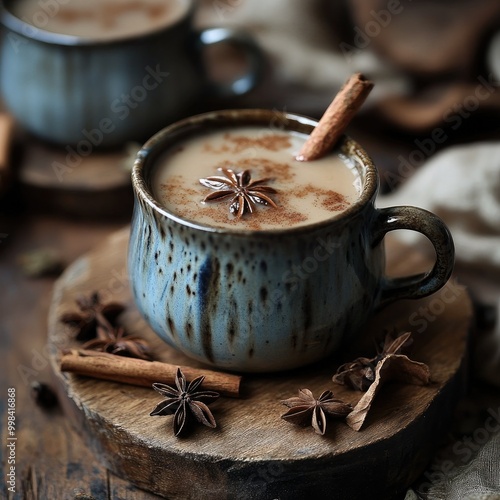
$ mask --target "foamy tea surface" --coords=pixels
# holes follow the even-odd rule
[[[239,127],[210,132],[188,138],[165,152],[157,161],[153,175],[153,195],[168,211],[184,219],[212,227],[242,229],[277,229],[307,225],[326,220],[343,211],[357,200],[361,191],[361,180],[355,167],[345,158],[336,152],[314,162],[298,162],[295,157],[308,136],[294,132],[276,132],[260,127]],[[252,181],[268,178],[266,185],[276,190],[276,194],[268,194],[276,204],[276,208],[257,203],[253,213],[246,213],[239,219],[230,213],[231,196],[219,201],[203,201],[206,196],[216,191],[201,184],[199,180],[212,176],[224,176],[217,168],[230,168],[237,173],[248,170]]]
[[[108,39],[138,35],[170,25],[182,17],[188,9],[188,2],[184,0],[68,0],[64,2],[54,2],[54,8],[46,12],[40,7],[40,3],[36,0],[16,0],[10,3],[9,9],[15,16],[36,27],[48,31],[62,34],[93,38]]]

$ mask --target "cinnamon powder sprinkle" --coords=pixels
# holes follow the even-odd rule
[[[262,137],[255,138],[251,138],[244,136],[231,136],[230,134],[226,134],[226,138],[235,144],[236,152],[240,152],[251,147],[256,147],[272,151],[278,151],[287,149],[292,146],[289,136],[276,134],[270,135],[262,135]]]
[[[299,198],[303,198],[312,194],[316,198],[316,203],[320,203],[323,208],[330,211],[340,211],[346,209],[350,204],[342,194],[331,190],[314,187],[313,185],[309,184],[302,187],[291,190],[290,193],[293,197]]]
[[[323,208],[333,213],[346,209],[351,203],[341,194],[337,192],[308,184],[304,186],[279,190],[276,199],[279,209],[275,210],[269,210],[265,207],[258,207],[251,217],[243,216],[244,228],[252,230],[259,230],[270,226],[284,228],[306,222],[308,218],[307,214],[299,212],[293,209],[293,199],[311,197],[313,205]],[[196,182],[192,187],[186,184],[186,179],[179,175],[169,179],[168,184],[161,184],[161,190],[165,200],[178,208],[177,214],[181,217],[195,221],[199,220],[201,215],[215,225],[234,224],[234,228],[240,228],[242,221],[228,217],[227,206],[223,204],[218,205],[204,204],[202,208],[196,200],[201,201],[206,194],[203,187]],[[286,163],[282,163],[263,158],[244,158],[232,162],[228,161],[220,162],[217,166],[230,168],[238,170],[250,169],[258,176],[290,181],[295,176],[293,167]]]
[[[333,211],[339,211],[344,210],[350,205],[344,196],[338,192],[330,191],[327,196],[322,202],[322,206],[326,209]]]
[[[235,161],[223,161],[218,164],[218,166],[228,168],[235,168],[243,170],[257,170],[260,177],[280,179],[282,181],[290,181],[295,176],[289,164],[285,163],[280,163],[269,159],[257,157],[259,158],[246,158]]]
[[[227,141],[230,142],[232,147],[230,145],[226,144],[219,148],[214,148],[210,142],[207,142],[204,146],[205,151],[217,154],[230,152],[235,154],[251,148],[258,148],[276,152],[277,151],[289,149],[292,145],[289,136],[277,134],[263,134],[262,136],[255,138],[234,135],[230,133],[226,133],[223,138]]]
[[[174,176],[169,180],[168,184],[161,184],[161,190],[166,200],[172,201],[183,209],[182,212],[193,203],[192,201],[193,197],[199,197],[201,194],[201,189],[190,188],[185,185],[185,181],[179,174],[178,176]]]
[[[284,207],[280,204],[280,210],[268,210],[259,207],[250,217],[244,216],[245,225],[245,229],[254,230],[260,230],[267,226],[271,225],[284,228],[290,225],[306,221],[307,217],[303,214]],[[229,223],[234,225],[235,228],[241,228],[241,220],[233,219],[228,219],[227,210],[221,210],[220,206],[211,205],[205,207],[203,212],[205,216],[209,217],[213,223],[225,224]],[[185,216],[196,221],[197,210],[189,208],[185,212]]]
[[[138,0],[133,0],[122,4],[110,5],[105,3],[98,9],[92,9],[78,8],[62,5],[57,15],[64,23],[71,23],[83,20],[96,20],[101,24],[103,28],[113,28],[116,24],[116,18],[122,14],[132,12],[143,12],[148,16],[150,20],[154,20],[159,17],[168,14],[168,6],[159,4],[157,5],[148,5]]]

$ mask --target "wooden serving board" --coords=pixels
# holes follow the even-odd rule
[[[49,318],[49,338],[52,365],[67,415],[84,436],[101,462],[118,475],[145,489],[172,499],[302,499],[312,495],[316,498],[392,498],[402,494],[423,470],[450,422],[455,403],[462,393],[468,330],[471,324],[472,308],[467,291],[453,280],[440,292],[425,300],[400,302],[387,308],[368,324],[363,341],[341,357],[309,368],[278,374],[244,376],[242,399],[219,398],[211,407],[218,424],[217,428],[196,427],[186,438],[174,438],[172,431],[172,417],[150,417],[149,413],[162,397],[153,390],[60,373],[59,356],[62,349],[77,346],[66,326],[59,321],[61,314],[75,309],[74,299],[79,295],[99,291],[105,301],[122,301],[129,305],[121,320],[130,332],[139,334],[151,342],[157,359],[177,364],[201,366],[173,350],[157,338],[140,316],[132,302],[126,275],[128,232],[126,228],[114,234],[99,247],[72,264],[56,283]],[[331,377],[340,361],[347,361],[360,354],[370,354],[374,337],[383,337],[384,331],[393,328],[414,331],[413,359],[427,363],[431,369],[433,383],[425,387],[393,383],[384,387],[376,400],[363,430],[356,432],[340,421],[330,421],[326,436],[316,435],[312,429],[293,426],[279,418],[287,410],[279,401],[295,395],[300,388],[310,388],[317,397],[323,390],[332,389],[337,397],[355,404],[363,394],[332,383]],[[429,263],[413,250],[387,242],[391,274],[408,274],[428,268]],[[371,348],[361,347],[364,341]]]

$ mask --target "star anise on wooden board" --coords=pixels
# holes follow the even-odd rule
[[[280,402],[290,409],[280,417],[291,423],[302,426],[312,425],[316,434],[325,435],[327,423],[327,418],[345,418],[352,410],[352,406],[338,399],[334,399],[332,391],[327,390],[322,393],[318,399],[314,397],[312,392],[308,389],[301,389],[298,396]]]
[[[152,358],[149,345],[145,340],[139,337],[131,335],[126,335],[125,330],[121,327],[112,327],[111,329],[105,328],[100,325],[97,328],[97,338],[90,340],[83,344],[82,348],[123,356],[131,357],[146,360],[151,360]]]
[[[346,385],[353,389],[366,392],[375,379],[375,372],[377,364],[381,361],[388,355],[401,354],[407,350],[412,343],[411,332],[406,332],[401,335],[396,337],[394,333],[388,333],[385,338],[383,348],[374,358],[359,357],[353,361],[341,365],[333,377],[334,382],[342,385]]]
[[[230,198],[229,210],[231,214],[235,215],[237,219],[241,218],[246,212],[253,213],[257,203],[271,206],[277,208],[276,204],[269,195],[278,193],[275,189],[264,184],[272,180],[268,178],[252,181],[250,171],[247,170],[237,173],[231,169],[225,168],[217,168],[224,176],[214,176],[203,178],[199,180],[202,185],[215,191],[204,198],[203,202],[219,202]]]
[[[158,404],[150,414],[152,416],[161,416],[174,414],[174,420],[173,425],[174,435],[178,436],[187,429],[188,423],[194,419],[198,422],[204,425],[212,428],[216,428],[216,422],[210,410],[207,405],[216,400],[219,396],[218,392],[210,391],[197,391],[201,386],[205,377],[203,376],[197,377],[188,384],[182,371],[178,367],[176,375],[175,382],[176,387],[172,387],[161,383],[154,383],[152,388],[167,398]]]
[[[85,341],[95,338],[97,335],[97,328],[99,324],[111,330],[118,315],[124,311],[124,306],[118,303],[111,303],[103,304],[98,293],[94,292],[89,297],[81,296],[75,300],[80,312],[72,312],[63,314],[61,318],[62,322],[70,326],[76,330],[76,340]]]
[[[75,339],[81,341],[87,341],[83,344],[82,349],[94,350],[118,355],[148,360],[152,359],[149,345],[145,340],[137,336],[127,334],[123,328],[116,325],[116,318],[126,309],[121,303],[102,303],[98,293],[94,292],[88,296],[77,297],[76,302],[80,311],[67,313],[61,316],[62,322],[74,328],[77,332]]]

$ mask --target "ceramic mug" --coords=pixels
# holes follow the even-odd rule
[[[92,148],[120,145],[127,141],[142,141],[164,126],[186,115],[194,103],[203,96],[233,96],[245,93],[254,87],[264,66],[262,54],[255,42],[243,32],[227,28],[217,28],[195,31],[192,26],[194,0],[178,0],[184,10],[178,19],[152,31],[128,36],[73,36],[43,30],[50,16],[55,16],[65,2],[57,0],[38,2],[39,8],[30,18],[22,19],[11,12],[13,0],[6,0],[1,11],[1,21],[4,27],[1,56],[0,87],[5,105],[23,127],[46,140],[65,145],[91,144]],[[201,54],[203,47],[226,42],[239,46],[248,57],[249,72],[228,85],[210,82],[205,74]]]
[[[222,369],[251,372],[277,371],[294,368],[317,361],[333,353],[343,339],[353,336],[377,309],[397,299],[416,299],[433,293],[445,284],[451,274],[454,260],[454,247],[449,231],[438,217],[422,209],[405,206],[375,209],[375,200],[378,189],[378,173],[371,160],[360,146],[350,138],[343,138],[340,149],[353,162],[362,182],[362,188],[358,200],[343,212],[325,221],[307,226],[259,231],[215,228],[183,220],[163,207],[152,195],[151,181],[157,156],[186,135],[208,131],[215,126],[226,125],[233,128],[243,125],[256,125],[265,128],[281,123],[284,130],[309,134],[316,125],[316,121],[302,116],[263,110],[231,110],[198,115],[169,126],[150,139],[139,153],[132,174],[135,202],[129,248],[128,267],[134,299],[143,316],[162,339],[188,356]],[[410,229],[424,234],[432,243],[436,252],[436,262],[428,274],[395,279],[386,278],[383,238],[386,233],[398,229]],[[293,266],[300,266],[308,257],[316,260],[316,268],[287,287],[284,278]]]

